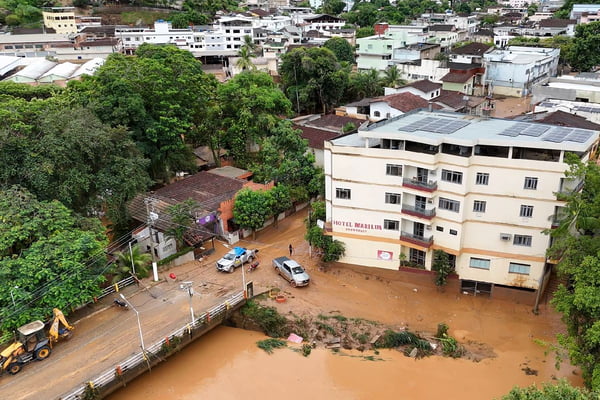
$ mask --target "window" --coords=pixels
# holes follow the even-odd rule
[[[530,265],[525,264],[513,263],[511,262],[509,265],[509,273],[514,273],[518,274],[529,275],[530,273]]]
[[[455,212],[459,212],[460,208],[460,202],[440,197],[439,200],[439,208],[442,209],[451,211]]]
[[[425,261],[426,253],[422,251],[415,249],[411,248],[409,254],[409,261],[420,266],[425,266]]]
[[[533,206],[529,205],[521,205],[520,210],[520,217],[524,217],[531,218],[533,213]]]
[[[490,261],[489,259],[485,259],[475,258],[471,257],[470,260],[469,267],[472,268],[482,269],[489,270],[490,268]]]
[[[453,229],[450,229],[449,232],[450,234],[455,236],[457,235],[457,231]]]
[[[385,193],[385,203],[388,204],[401,204],[401,195],[397,193]]]
[[[351,199],[351,190],[349,189],[340,188],[336,188],[336,198],[341,199]]]
[[[444,182],[445,181],[453,183],[462,184],[462,176],[463,176],[462,172],[453,171],[442,169],[442,173],[441,178]]]
[[[486,201],[475,200],[473,206],[473,211],[479,213],[485,213],[486,211]]]
[[[374,116],[376,117],[380,117],[381,113],[380,115],[380,111],[374,111]]]
[[[524,189],[532,190],[536,190],[537,189],[538,179],[537,177],[525,177],[524,185]]]
[[[525,246],[531,247],[532,241],[532,236],[526,235],[514,235],[513,243],[514,245]]]
[[[400,225],[399,221],[395,220],[390,220],[384,219],[384,229],[398,231],[399,229],[399,225]]]
[[[443,232],[444,230],[444,228],[440,226],[436,226],[436,230],[440,232]]]
[[[386,166],[386,175],[399,176],[403,175],[402,174],[402,165],[388,164]]]
[[[488,185],[489,181],[489,173],[477,173],[476,177],[476,181],[475,184],[478,185]]]

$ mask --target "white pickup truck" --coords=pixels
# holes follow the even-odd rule
[[[242,265],[247,262],[251,262],[256,256],[256,253],[258,253],[258,249],[250,250],[245,248],[239,247],[235,247],[227,253],[220,259],[216,262],[216,266],[217,270],[230,273],[234,271],[234,269]]]
[[[273,266],[281,276],[289,282],[291,286],[295,287],[302,286],[306,286],[310,283],[310,278],[302,266],[297,262],[286,257],[278,257],[273,260]]]

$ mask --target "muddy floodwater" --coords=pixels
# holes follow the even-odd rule
[[[572,375],[572,367],[555,371],[552,360],[538,359],[524,360],[521,353],[496,351],[497,357],[483,360],[477,363],[469,360],[432,357],[416,360],[406,357],[398,351],[385,350],[376,355],[372,352],[341,351],[337,354],[325,349],[315,349],[307,358],[289,348],[275,350],[271,356],[257,347],[255,343],[265,337],[260,333],[233,328],[219,327],[188,347],[183,351],[113,394],[109,400],[143,400],[242,399],[345,399],[494,399],[506,394],[514,385],[524,386],[551,380],[553,376],[567,378],[572,384],[582,384],[576,375]],[[535,367],[538,376],[525,374],[527,366]]]

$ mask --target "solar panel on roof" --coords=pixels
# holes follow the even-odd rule
[[[584,130],[575,130],[564,140],[580,143],[584,143],[592,137],[593,133],[593,132],[588,131]]]
[[[550,132],[545,135],[542,139],[542,140],[547,141],[558,143],[564,141],[567,136],[575,130],[570,128],[557,127],[552,129],[551,128]]]
[[[414,132],[420,130],[434,133],[451,134],[471,123],[464,121],[449,120],[444,118],[427,117],[398,129],[407,132]]]
[[[529,125],[526,129],[521,132],[522,135],[529,136],[538,137],[550,129],[550,127],[541,125]]]

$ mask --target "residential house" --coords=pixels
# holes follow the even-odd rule
[[[475,32],[469,36],[469,39],[475,42],[482,43],[494,43],[494,33],[492,30],[486,29],[480,29]]]
[[[415,81],[401,87],[397,88],[385,88],[385,95],[397,93],[411,93],[420,97],[426,100],[430,100],[437,97],[441,94],[442,85],[440,83],[436,83],[426,79],[423,80]]]
[[[515,46],[511,46],[504,50],[496,49],[483,55],[485,71],[484,80],[490,93],[516,97],[522,97],[531,93],[533,87],[545,83],[550,78],[556,76],[560,49],[548,48],[539,48]]]
[[[573,4],[570,15],[570,19],[574,19],[581,23],[582,16],[584,21],[588,21],[589,16],[597,15],[600,10],[600,4]],[[585,18],[584,16],[585,13]]]
[[[487,44],[475,42],[473,42],[466,45],[452,49],[451,54],[450,52],[449,60],[454,63],[475,64],[481,65],[483,61],[483,55],[489,51],[493,47]]]
[[[309,151],[315,156],[315,166],[324,167],[324,158],[323,154],[324,142],[347,133],[354,132],[365,122],[365,116],[358,118],[348,115],[339,115],[336,111],[336,114],[318,115],[311,115],[299,117],[293,120],[295,128],[300,130],[302,138],[308,141]]]
[[[376,122],[385,119],[389,119],[409,112],[414,110],[428,107],[428,101],[417,95],[407,92],[397,93],[373,99],[370,102],[370,111],[369,120]]]
[[[538,32],[536,32],[536,36],[548,36],[565,35],[573,37],[575,34],[575,26],[577,25],[577,21],[573,19],[545,19],[540,21],[538,25]]]
[[[545,109],[545,107],[540,107],[539,110],[536,106],[536,110],[532,113],[517,116],[513,119],[520,121],[528,121],[547,124],[572,128],[586,129],[598,131],[600,130],[600,124],[591,121],[582,115],[574,114],[570,112],[566,112],[561,110],[549,111],[537,111]],[[594,107],[595,111],[600,111],[595,107]]]
[[[452,71],[441,78],[443,90],[458,92],[462,93],[466,95],[473,95],[475,87],[477,83],[477,75],[472,71]]]
[[[600,104],[594,103],[556,99],[546,99],[540,103],[534,105],[534,114],[547,113],[545,114],[560,112],[559,116],[566,114],[571,115],[580,119],[582,118],[593,123],[600,124]],[[572,118],[570,116],[564,120],[567,122]],[[576,126],[580,128],[585,126]],[[589,130],[593,128],[585,128]],[[573,126],[572,124],[567,126]]]
[[[492,100],[485,97],[477,96],[468,96],[456,91],[442,90],[439,96],[431,100],[432,104],[437,105],[443,111],[448,111],[462,113],[479,116],[488,116],[493,107]]]
[[[360,129],[357,133],[336,138],[325,143],[326,233],[345,244],[346,252],[340,262],[396,270],[407,265],[430,272],[435,250],[445,251],[458,276],[462,291],[497,296],[503,293],[510,296],[526,295],[533,302],[544,278],[549,276],[555,267],[546,255],[550,239],[543,231],[556,225],[550,216],[559,218],[565,202],[558,199],[556,193],[581,190],[581,181],[564,176],[568,166],[564,161],[565,152],[576,152],[585,163],[597,149],[599,132],[595,130],[571,129],[542,124],[476,117],[454,113],[420,111],[406,114]]]
[[[443,52],[448,51],[453,45],[466,38],[466,31],[460,31],[453,25],[443,24],[445,25],[439,24],[441,25],[435,25],[429,26],[430,41],[440,44],[441,48]]]

